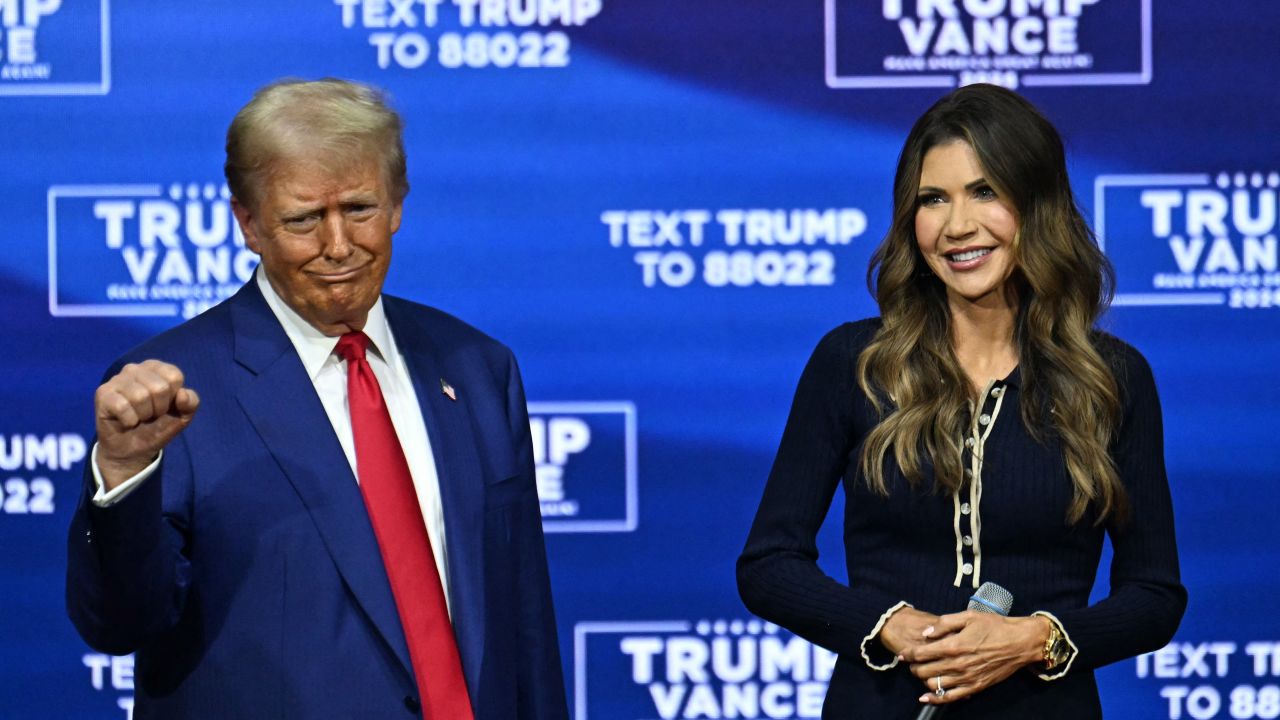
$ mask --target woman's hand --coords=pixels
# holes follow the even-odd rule
[[[928,641],[935,632],[934,628],[939,620],[939,616],[904,606],[892,614],[882,627],[878,637],[882,645],[896,656],[901,656],[904,651]]]
[[[928,691],[919,700],[931,704],[943,704],[969,697],[1003,680],[1025,666],[1041,662],[1045,642],[1049,635],[1049,621],[1042,617],[1003,617],[992,613],[965,612],[940,616],[926,641],[908,647],[899,653],[899,658],[909,664],[911,672],[924,683]],[[937,695],[939,679],[945,694]]]

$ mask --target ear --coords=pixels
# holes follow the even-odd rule
[[[390,231],[393,235],[397,232],[401,224],[403,201],[398,201],[393,206],[390,219]]]
[[[258,255],[262,255],[261,242],[256,229],[255,218],[253,211],[233,195],[230,201],[232,210],[249,249]]]

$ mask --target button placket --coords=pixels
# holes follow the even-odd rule
[[[982,490],[982,471],[986,441],[994,427],[995,420],[999,413],[1005,393],[1005,387],[997,381],[991,381],[983,391],[980,405],[976,408],[970,403],[970,412],[973,419],[968,436],[964,438],[961,458],[963,469],[962,481],[954,497],[957,558],[957,569],[954,585],[959,587],[965,577],[970,578],[974,588],[978,587],[980,582],[981,554],[980,536],[981,532],[980,505]],[[960,500],[963,494],[969,495],[967,501]]]

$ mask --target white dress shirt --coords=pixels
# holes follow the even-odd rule
[[[367,359],[380,386],[412,477],[447,603],[449,603],[446,536],[437,471],[425,423],[405,360],[398,349],[379,298],[369,312],[363,332],[371,339]],[[347,362],[334,353],[338,338],[324,335],[301,317],[280,298],[259,266],[254,278],[268,305],[288,336],[313,384],[358,483],[357,463],[347,397]],[[137,475],[107,493],[97,465],[95,442],[91,464],[98,488],[92,502],[103,508],[118,502],[152,474],[160,462],[159,458]]]

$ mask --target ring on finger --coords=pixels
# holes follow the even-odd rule
[[[942,681],[942,676],[938,675],[936,678],[936,689],[933,693],[939,698],[943,698],[947,691],[943,688]]]

